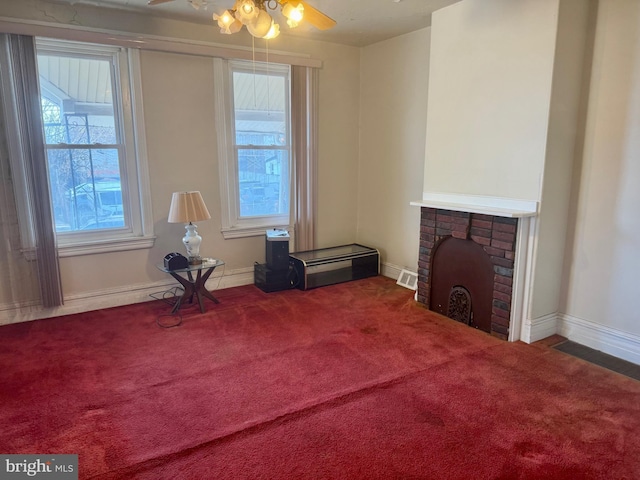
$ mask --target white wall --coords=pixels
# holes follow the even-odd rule
[[[416,272],[418,258],[420,227],[420,209],[409,205],[410,201],[421,197],[424,162],[424,143],[426,123],[429,58],[430,27],[363,48],[361,62],[360,155],[358,189],[358,242],[378,248],[385,264],[389,269],[406,268]]]
[[[316,237],[318,248],[322,248],[351,243],[356,240],[357,208],[358,144],[360,97],[360,48],[318,43],[313,50],[311,42],[308,47],[308,52],[324,61],[320,79],[320,99],[318,181],[318,213]]]
[[[640,160],[640,3],[636,0],[601,0],[598,14],[583,160],[581,167],[576,173],[577,193],[574,226],[569,245],[570,253],[567,265],[565,314],[561,331],[584,343],[622,356],[627,355],[623,350],[635,349],[635,356],[629,358],[640,364],[640,316],[637,302],[640,297],[640,283],[637,276],[640,271]]]
[[[588,0],[561,0],[560,5],[552,91],[548,124],[548,133],[542,192],[536,233],[537,239],[534,271],[531,316],[533,322],[545,316],[556,316],[560,308],[563,274],[563,266],[569,218],[571,186],[574,164],[580,161],[578,157],[582,152],[579,143],[584,140],[584,119],[586,112],[588,82],[594,24],[591,14],[595,18],[595,2]]]
[[[424,192],[476,195],[538,201],[540,197],[545,154],[559,0],[466,0],[433,13],[426,146],[426,161],[424,175]]]

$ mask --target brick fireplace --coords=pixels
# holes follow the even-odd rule
[[[456,261],[461,262],[459,278],[448,280],[452,292],[466,289],[465,283],[469,283],[470,305],[477,305],[475,322],[470,322],[492,335],[507,340],[509,334],[514,278],[514,263],[516,256],[516,236],[518,225],[518,219],[509,217],[423,207],[421,207],[420,245],[418,271],[418,286],[417,299],[427,307],[446,315],[446,306],[432,304],[434,272],[434,259],[438,254],[438,249],[451,239],[456,239],[458,246],[464,248],[456,250],[451,248],[452,242],[447,245],[451,258],[438,261],[435,267],[445,269],[450,265],[452,270]],[[483,264],[488,265],[488,272],[484,273],[486,288],[473,287],[473,279],[465,277],[464,272],[471,271],[476,263]],[[488,308],[479,308],[483,303]],[[465,241],[474,243],[465,245]],[[480,295],[484,298],[472,298]]]

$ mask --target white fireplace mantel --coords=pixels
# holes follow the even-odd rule
[[[533,201],[505,198],[474,195],[439,193],[430,193],[424,192],[422,200],[409,203],[413,206],[425,207],[482,214],[514,218],[519,218],[536,216],[538,212],[538,201]]]

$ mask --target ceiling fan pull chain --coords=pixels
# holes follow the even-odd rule
[[[254,107],[257,108],[256,82],[256,78],[255,57],[255,38],[256,37],[252,36],[252,57],[253,79],[253,93]]]
[[[269,39],[265,40],[266,46],[266,60],[267,66],[266,64],[267,76],[267,116],[270,116],[270,87],[269,66]]]

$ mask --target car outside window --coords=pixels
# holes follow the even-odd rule
[[[75,247],[90,244],[93,251],[108,251],[114,246],[119,250],[126,249],[126,241],[130,242],[130,248],[149,248],[152,244],[150,215],[143,215],[150,205],[145,151],[138,146],[144,146],[144,130],[137,100],[140,96],[139,88],[138,52],[120,47],[38,38],[36,45],[45,146],[49,171],[49,181],[55,227],[62,256],[73,253]],[[84,248],[81,253],[91,253]],[[126,102],[122,99],[134,99]]]

